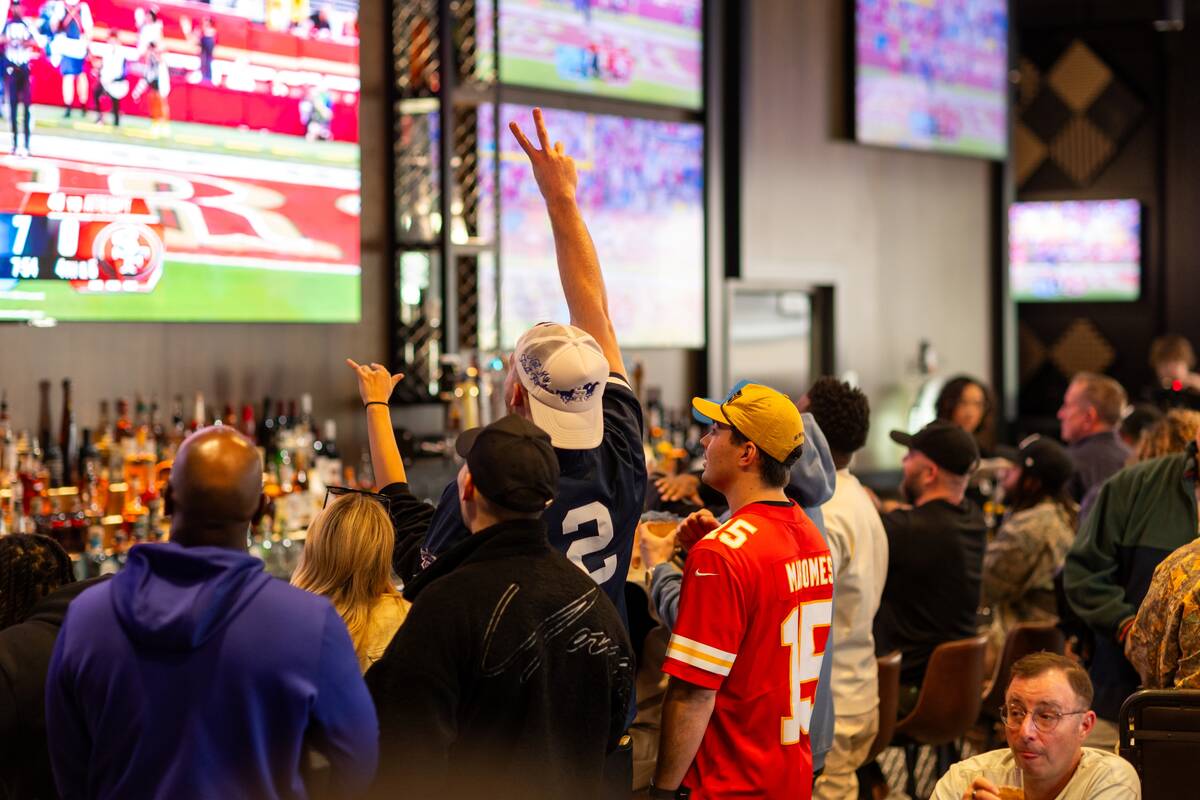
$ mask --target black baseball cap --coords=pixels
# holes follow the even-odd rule
[[[510,414],[485,427],[464,431],[457,439],[455,449],[466,461],[474,483],[482,495],[493,504],[517,512],[535,512],[544,510],[556,497],[560,468],[549,435],[531,422],[517,415]]]
[[[1023,440],[1018,448],[1001,446],[996,448],[997,455],[1012,462],[1021,468],[1023,473],[1038,478],[1046,491],[1053,493],[1062,488],[1074,473],[1074,465],[1066,449],[1054,439],[1038,435],[1033,435]]]
[[[891,431],[890,438],[897,443],[922,453],[940,467],[952,473],[960,476],[969,474],[979,461],[980,455],[974,438],[960,427],[950,422],[938,420],[927,425],[915,434],[910,434],[900,431]]]

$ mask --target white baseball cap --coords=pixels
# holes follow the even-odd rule
[[[604,436],[602,399],[609,372],[609,365],[599,345],[591,335],[574,326],[555,323],[541,323],[530,329],[518,340],[513,356],[513,365],[521,385],[527,394],[533,422],[550,435],[552,444],[558,448],[579,450],[592,449],[600,445]]]

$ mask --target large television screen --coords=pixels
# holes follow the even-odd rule
[[[0,144],[0,319],[349,322],[360,320],[360,180],[358,134],[359,74],[356,0],[336,0],[328,4],[226,0],[218,4],[188,0],[51,0],[42,4],[25,0],[23,17],[10,13],[5,25],[9,71],[20,123],[3,122]]]
[[[700,347],[705,341],[705,265],[703,185],[703,128],[699,125],[545,109],[546,124],[552,139],[560,140],[575,159],[579,176],[578,201],[594,242],[606,282],[610,310],[620,344],[630,347]],[[515,105],[500,106],[500,323],[502,347],[510,347],[533,323],[569,320],[557,270],[554,243],[545,207],[525,156],[509,132],[506,125],[514,119],[532,136],[531,108]],[[490,130],[491,121],[484,119],[479,129]]]
[[[1091,301],[1136,301],[1140,296],[1141,228],[1140,204],[1135,200],[1106,200],[1100,201],[1033,202],[1012,204],[1009,211],[1010,289],[1014,300],[1029,302]]]
[[[540,88],[576,92],[696,109],[702,105],[702,0],[496,0],[499,20],[499,78],[502,82]],[[481,71],[489,71],[496,54],[491,50],[494,37],[490,3],[479,2],[478,35]]]
[[[1002,159],[1007,153],[1008,23],[1007,0],[940,0],[919,3],[912,0],[856,0],[855,137],[862,143]]]

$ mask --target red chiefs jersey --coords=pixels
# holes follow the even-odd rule
[[[802,797],[812,790],[812,760],[808,731],[820,669],[830,629],[834,575],[831,556],[817,528],[798,506],[758,502],[748,505],[694,546],[686,559],[678,616],[663,671],[698,686],[717,690],[715,707],[697,755],[683,782],[696,798],[755,797]]]

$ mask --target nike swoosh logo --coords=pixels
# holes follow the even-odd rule
[[[696,576],[716,576],[717,573],[706,572],[702,572],[697,570],[692,573]]]

